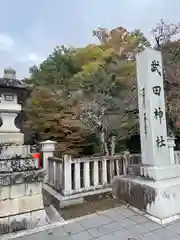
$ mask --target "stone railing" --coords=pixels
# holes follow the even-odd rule
[[[111,190],[111,183],[114,176],[121,175],[127,175],[128,164],[129,165],[137,164],[141,163],[141,154],[130,154],[129,152],[125,152],[121,155],[111,156],[94,157],[74,158],[70,156],[66,155],[61,158],[55,158],[54,156],[55,146],[56,142],[48,140],[42,143],[43,160],[43,166],[46,173],[45,183],[49,185],[63,196],[74,196],[78,194],[81,195],[91,195],[94,191],[94,193],[98,193],[100,189],[105,192]],[[174,151],[174,139],[169,138],[168,141],[169,153],[170,159],[172,164],[180,164],[180,151]]]
[[[50,185],[56,190],[59,192],[61,192],[63,189],[63,184],[64,186],[63,179],[63,160],[59,158],[53,157],[49,157],[48,160],[48,178],[47,180],[49,185]]]
[[[62,195],[67,196],[79,193],[83,193],[93,191],[98,191],[100,188],[105,190],[111,187],[111,183],[114,176],[121,175],[126,175],[127,165],[132,164],[140,163],[140,155],[136,154],[130,156],[126,151],[123,155],[111,156],[96,157],[72,158],[66,155],[61,159],[53,157],[48,157],[48,176],[47,183],[57,191],[61,193]]]

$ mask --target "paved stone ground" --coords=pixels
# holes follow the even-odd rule
[[[124,206],[120,206],[113,209],[106,210],[98,213],[89,215],[59,227],[56,227],[33,234],[16,238],[16,240],[80,240],[89,240],[93,239],[104,240],[141,240],[167,240],[175,240],[180,239],[180,221],[177,221],[172,224],[169,224],[165,226],[162,226],[150,220],[141,214],[139,214]]]

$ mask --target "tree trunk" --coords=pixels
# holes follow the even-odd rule
[[[105,134],[103,130],[100,135],[101,140],[102,144],[103,151],[107,157],[108,155],[109,157],[109,152],[107,144],[105,140]]]
[[[106,140],[104,143],[105,152],[106,156],[109,156],[109,152]]]
[[[112,136],[111,141],[111,156],[115,155],[115,144],[116,144],[115,140],[115,136]]]

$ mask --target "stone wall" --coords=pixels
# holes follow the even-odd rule
[[[7,157],[12,157],[18,155],[16,156],[27,157],[30,152],[30,146],[28,145],[11,144],[4,144],[4,143],[0,145],[0,156]]]
[[[7,233],[14,232],[31,228],[46,224],[48,223],[48,219],[45,212],[43,203],[42,190],[42,184],[44,177],[44,170],[35,170],[37,171],[32,171],[8,173],[1,173],[0,176],[0,235]]]

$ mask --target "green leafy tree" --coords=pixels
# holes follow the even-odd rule
[[[30,69],[31,77],[25,80],[26,83],[34,85],[34,90],[26,105],[26,113],[28,117],[27,125],[39,132],[43,139],[53,139],[59,142],[59,148],[62,153],[70,153],[77,155],[82,152],[84,147],[92,143],[86,142],[87,138],[91,139],[92,134],[96,136],[100,141],[100,147],[104,154],[114,154],[115,150],[116,140],[129,136],[138,130],[136,116],[130,114],[137,104],[135,75],[136,77],[135,62],[134,55],[145,47],[149,45],[149,43],[140,31],[128,32],[123,28],[118,28],[104,34],[105,29],[92,32],[101,40],[101,45],[89,45],[83,48],[66,48],[62,46],[55,48],[51,54],[38,66],[34,66]]]
[[[102,143],[102,151],[107,155],[115,153],[115,140],[123,137],[129,133],[134,133],[137,128],[136,119],[132,120],[132,117],[129,116],[127,109],[131,109],[137,104],[135,80],[135,67],[134,54],[142,50],[145,45],[149,46],[149,42],[145,38],[140,32],[139,30],[129,33],[122,28],[111,31],[107,37],[107,32],[103,28],[93,32],[101,41],[102,45],[99,51],[97,51],[98,46],[96,46],[96,51],[91,51],[91,61],[84,61],[85,65],[82,67],[82,71],[78,73],[78,77],[81,75],[83,91],[86,95],[86,100],[89,96],[89,101],[84,106],[81,117],[82,121],[84,122],[98,134]],[[92,52],[97,54],[92,57]],[[132,122],[127,121],[130,117]],[[89,52],[87,48],[85,52]]]

